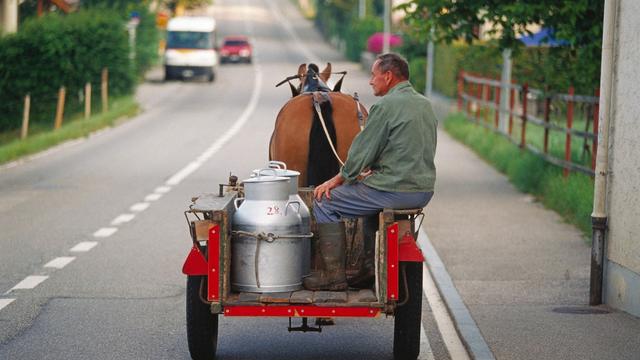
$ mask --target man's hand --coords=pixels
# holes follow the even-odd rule
[[[314,196],[316,200],[321,201],[324,194],[327,199],[331,199],[330,190],[340,185],[344,182],[344,178],[339,173],[337,175],[323,183],[317,186],[314,190]]]

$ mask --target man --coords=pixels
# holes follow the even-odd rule
[[[348,286],[345,274],[345,230],[341,217],[357,217],[375,215],[384,208],[408,209],[425,207],[433,195],[436,174],[434,162],[437,122],[429,100],[414,90],[409,82],[409,72],[407,60],[396,54],[391,53],[378,56],[372,67],[370,83],[374,94],[383,98],[370,108],[367,124],[353,141],[345,164],[337,175],[314,189],[314,212],[319,232],[318,247],[325,269],[304,279],[305,288],[312,290],[345,290]],[[373,274],[373,258],[365,262],[365,268],[361,273]],[[372,255],[373,239],[366,239],[365,247]]]

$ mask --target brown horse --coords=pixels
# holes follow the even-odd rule
[[[299,186],[307,186],[318,185],[337,174],[340,168],[340,162],[336,158],[327,140],[326,131],[328,134],[341,161],[345,161],[352,141],[364,125],[368,114],[365,107],[361,105],[355,97],[339,92],[342,79],[336,84],[332,92],[325,84],[331,73],[330,63],[321,73],[314,64],[309,64],[308,69],[304,63],[298,70],[298,74],[288,78],[290,80],[296,78],[300,79],[300,84],[297,88],[289,83],[293,97],[282,108],[277,116],[269,147],[269,159],[286,162],[288,168],[301,172],[299,179]],[[327,131],[324,130],[317,109],[320,109]]]

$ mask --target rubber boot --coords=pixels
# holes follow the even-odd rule
[[[318,245],[320,256],[325,267],[319,272],[315,272],[310,276],[303,280],[304,287],[309,290],[324,290],[335,291],[346,290],[348,286],[346,281],[345,270],[345,264],[346,260],[345,249],[346,240],[345,227],[343,222],[335,223],[318,223]]]
[[[378,216],[369,217],[363,218],[363,239],[364,243],[363,250],[363,259],[361,267],[358,273],[349,278],[348,281],[349,286],[357,288],[372,288],[375,277],[375,264],[374,266],[375,240],[376,232],[378,229]]]

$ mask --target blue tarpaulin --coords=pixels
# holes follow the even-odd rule
[[[553,29],[547,28],[543,28],[538,32],[531,35],[522,36],[518,38],[524,45],[528,47],[541,46],[548,46],[553,47],[570,45],[568,41],[555,38]]]

